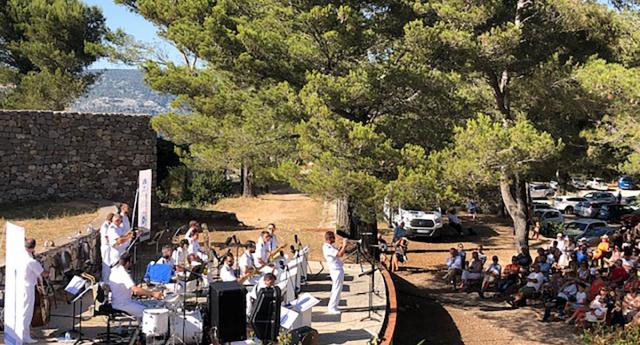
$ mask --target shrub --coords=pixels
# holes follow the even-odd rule
[[[190,202],[195,205],[202,205],[208,203],[215,203],[221,198],[230,194],[232,189],[231,183],[222,172],[193,172],[192,178],[189,187]]]
[[[640,344],[640,327],[627,326],[625,329],[606,327],[599,327],[589,330],[585,330],[581,338],[582,343],[586,345],[633,345]]]

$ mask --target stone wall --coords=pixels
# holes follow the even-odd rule
[[[137,182],[138,171],[151,168],[154,172],[154,186],[156,166],[156,134],[149,124],[150,116],[40,111],[18,111],[0,110],[0,203],[29,201],[49,199],[104,199],[118,201],[130,201],[134,199]]]

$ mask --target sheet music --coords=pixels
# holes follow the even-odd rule
[[[69,293],[73,295],[75,295],[82,291],[85,287],[88,281],[84,279],[79,276],[74,276],[64,290]]]

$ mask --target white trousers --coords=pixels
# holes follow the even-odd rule
[[[332,282],[331,296],[328,305],[328,311],[337,311],[339,306],[340,298],[343,286],[344,276],[344,272],[341,268],[340,270],[331,270],[330,275]]]
[[[16,311],[16,320],[22,320],[22,323],[17,322],[15,332],[18,337],[23,341],[31,339],[30,331],[30,327],[32,320],[34,311],[35,297],[35,286],[26,286],[20,289],[22,294],[22,297],[20,301],[18,301]]]

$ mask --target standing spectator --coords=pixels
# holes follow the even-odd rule
[[[618,191],[618,193],[616,197],[618,205],[619,204],[621,204],[622,200],[622,196],[621,191]]]
[[[406,232],[405,225],[404,221],[401,221],[394,229],[393,237],[392,238],[392,242],[395,243],[404,237],[406,237]]]
[[[477,209],[477,205],[475,201],[472,199],[470,199],[467,204],[467,211],[471,214],[472,218],[472,220],[476,220]]]

